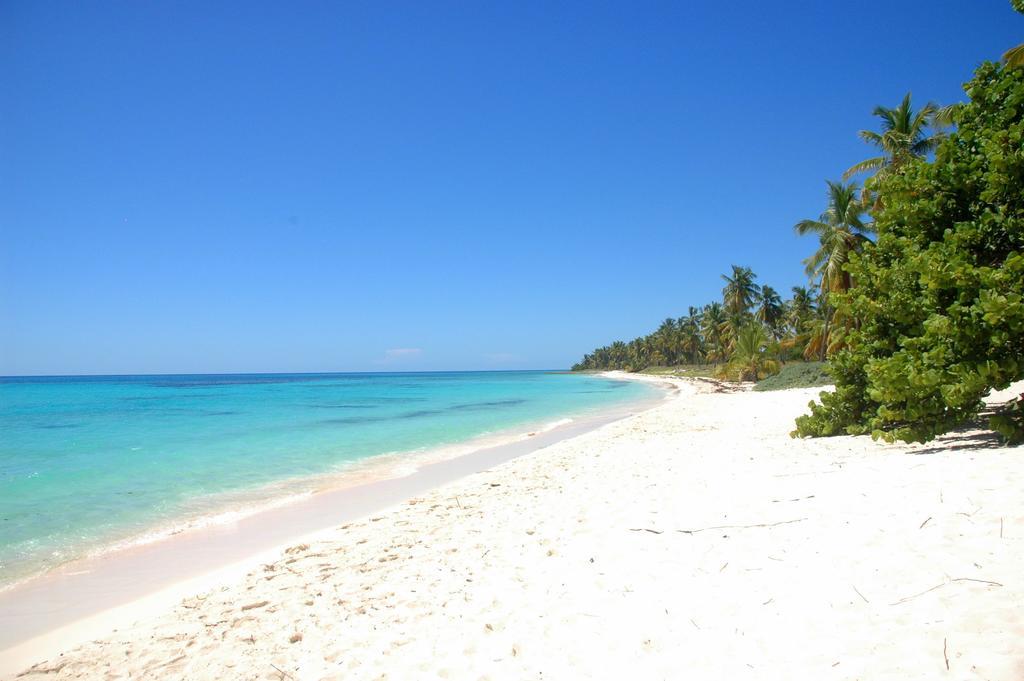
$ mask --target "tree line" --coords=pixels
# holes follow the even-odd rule
[[[824,355],[820,335],[826,325],[822,316],[824,309],[814,291],[804,287],[793,287],[791,297],[784,300],[772,286],[758,284],[756,275],[751,268],[733,265],[730,273],[721,275],[725,283],[721,301],[714,301],[700,307],[690,307],[686,315],[678,318],[666,318],[654,332],[628,342],[618,341],[587,354],[574,366],[573,370],[616,369],[638,371],[653,366],[667,366],[687,364],[715,364],[732,371],[738,380],[756,379],[774,371],[780,359]],[[741,363],[745,363],[747,371],[742,370]]]

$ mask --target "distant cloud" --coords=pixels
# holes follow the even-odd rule
[[[385,350],[383,359],[376,360],[376,364],[386,364],[398,361],[415,358],[421,355],[423,351],[419,348],[396,348]]]

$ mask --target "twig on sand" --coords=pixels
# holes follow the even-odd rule
[[[919,529],[923,529],[923,527],[933,518],[930,516],[927,518],[920,524]]]
[[[286,677],[290,679],[295,679],[292,675],[282,670],[278,667],[272,663],[270,664],[273,668],[282,675],[282,679]]]
[[[948,582],[944,582],[944,583],[937,585],[919,593],[901,599],[889,605],[897,605],[908,601],[918,597],[926,594],[930,592],[948,585]]]
[[[708,530],[733,529],[768,528],[786,524],[795,523],[807,520],[807,518],[799,518],[797,519],[789,520],[772,523],[768,523],[745,525],[735,525],[715,526],[693,529],[681,529],[676,531],[681,533],[692,534]]]
[[[462,509],[461,503],[458,496],[453,497],[456,501],[459,508]]]
[[[947,671],[951,668],[950,667],[947,649],[947,640],[944,636],[943,654]]]
[[[644,531],[655,534],[662,534],[664,531],[645,528],[630,528],[630,530],[635,532],[640,531]]]
[[[851,584],[851,586],[856,593],[860,596],[865,603],[869,603],[868,599],[859,591],[855,585]]]
[[[809,496],[797,498],[789,499],[782,499],[772,500],[772,503],[791,502],[795,502],[803,500],[815,498],[815,495],[809,495]]]
[[[994,581],[986,580],[971,578],[955,578],[950,581],[956,582],[961,581],[968,581],[981,583],[1001,587],[1005,585]]]
[[[954,582],[967,581],[975,582],[1001,587],[1005,585],[993,581],[970,578],[955,578],[937,585],[919,593],[900,599],[890,604],[893,606],[898,605],[916,598],[948,585]]]

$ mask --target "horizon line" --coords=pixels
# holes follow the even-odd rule
[[[137,373],[91,374],[87,373],[75,374],[20,374],[0,375],[0,381],[7,379],[48,378],[116,378],[139,377],[200,376],[319,376],[359,374],[364,375],[470,373],[505,373],[542,371],[553,372],[569,372],[572,368],[534,368],[530,369],[474,369],[452,370],[415,370],[393,371],[331,371],[309,372],[259,371],[223,372],[183,372],[161,373]]]

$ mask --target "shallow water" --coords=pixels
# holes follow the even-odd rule
[[[646,384],[548,372],[462,372],[400,374],[232,375],[0,378],[0,586],[69,560],[130,541],[144,540],[231,510],[270,503],[310,491],[330,479],[378,461],[414,461],[424,453],[491,434],[504,436],[649,397],[657,390]]]

